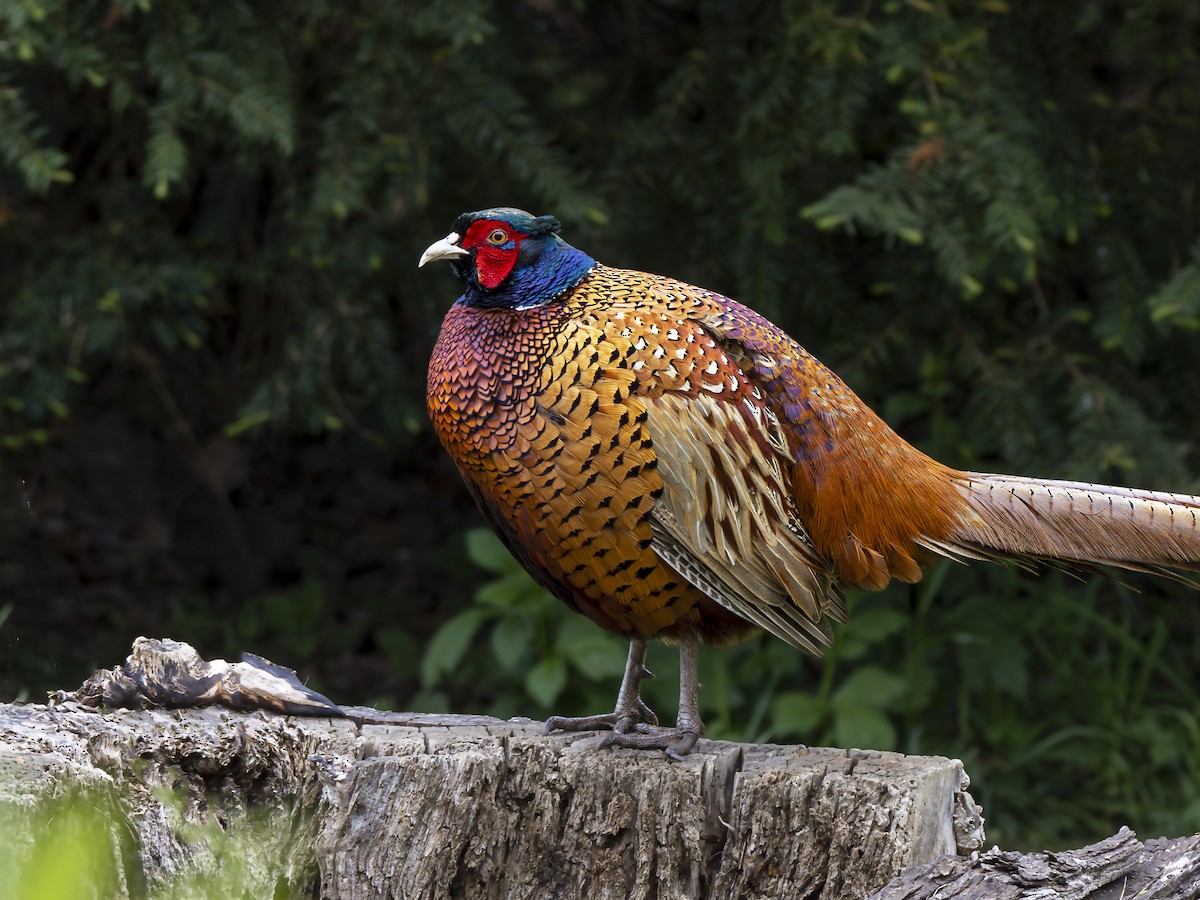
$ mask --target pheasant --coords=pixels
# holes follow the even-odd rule
[[[832,640],[828,620],[846,621],[845,588],[881,589],[893,579],[916,583],[924,567],[945,556],[958,561],[1032,559],[1124,568],[1181,578],[1175,570],[1200,570],[1200,497],[1118,487],[959,471],[929,458],[897,435],[831,371],[769,320],[730,298],[670,278],[601,264],[559,238],[560,222],[510,207],[459,215],[450,233],[427,248],[418,265],[446,259],[466,288],[446,316],[428,368],[428,409],[437,434],[502,541],[539,583],[599,626],[630,639],[627,664],[613,713],[579,718],[550,717],[546,731],[608,729],[607,745],[662,750],[677,760],[693,749],[704,728],[697,708],[696,643],[722,646],[764,630],[813,655]],[[678,643],[681,663],[679,712],[675,727],[663,727],[639,695],[648,638]]]

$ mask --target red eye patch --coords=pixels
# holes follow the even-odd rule
[[[498,220],[484,219],[475,222],[469,227],[461,245],[465,249],[476,249],[475,261],[477,278],[481,286],[488,290],[496,289],[508,276],[514,267],[521,241],[528,235],[513,230],[507,223]],[[499,240],[502,232],[504,240]]]

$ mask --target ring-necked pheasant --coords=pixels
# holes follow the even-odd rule
[[[1200,498],[1134,489],[958,471],[936,462],[901,439],[832,372],[767,319],[731,299],[669,278],[602,265],[558,237],[559,221],[505,207],[460,215],[449,235],[428,247],[419,264],[447,258],[466,289],[445,318],[428,372],[428,408],[439,437],[502,540],[539,582],[577,611],[632,642],[614,712],[580,719],[550,718],[546,730],[611,728],[610,745],[663,749],[675,757],[691,751],[703,729],[697,709],[696,644],[730,645],[762,629],[814,654],[831,639],[826,619],[845,620],[844,587],[881,588],[894,578],[913,583],[936,558],[1001,560],[1028,557],[1156,572],[1200,568]],[[662,728],[639,696],[647,640],[653,636],[680,644],[680,705],[676,728]]]

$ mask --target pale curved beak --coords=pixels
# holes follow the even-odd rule
[[[470,252],[457,245],[460,238],[459,233],[451,232],[448,236],[430,245],[423,253],[418,264],[419,268],[432,261],[468,255]]]

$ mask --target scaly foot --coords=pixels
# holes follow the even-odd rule
[[[569,730],[589,730],[607,728],[613,730],[601,743],[601,747],[618,747],[646,750],[662,750],[671,760],[680,761],[694,749],[704,729],[698,710],[697,643],[694,636],[680,640],[680,699],[678,719],[674,728],[660,727],[654,714],[641,699],[638,693],[641,678],[650,677],[644,666],[645,641],[631,641],[629,659],[615,711],[611,714],[579,718],[550,717],[546,724],[546,732],[556,729]]]
[[[680,693],[679,714],[674,728],[669,728],[638,724],[628,733],[613,733],[605,738],[601,745],[639,749],[662,750],[671,760],[680,761],[694,749],[704,728],[698,712],[697,649],[697,642],[693,637],[680,641]]]
[[[676,761],[682,761],[694,748],[700,736],[700,730],[694,726],[678,726],[671,728],[639,724],[632,733],[614,733],[606,736],[601,743],[601,747],[618,747],[647,750],[654,749],[663,750],[668,757]]]
[[[644,726],[646,722],[651,726],[658,726],[658,719],[654,712],[638,697],[634,706],[623,710],[615,710],[611,713],[582,717],[551,716],[546,719],[543,733],[548,734],[555,730],[568,732],[611,729],[615,734],[624,734]]]
[[[653,727],[658,725],[658,718],[640,696],[640,684],[642,680],[655,677],[644,665],[646,649],[645,640],[631,640],[627,663],[616,705],[612,713],[583,717],[550,716],[545,722],[544,735],[556,730],[567,731],[583,731],[609,729],[618,734],[625,734],[646,723]]]

